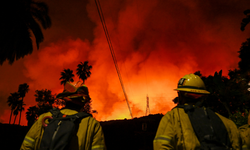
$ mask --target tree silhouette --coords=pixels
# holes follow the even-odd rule
[[[28,126],[30,126],[37,120],[38,116],[39,116],[44,113],[49,111],[49,110],[53,108],[52,104],[56,103],[55,95],[52,95],[51,90],[43,89],[41,90],[36,90],[34,96],[36,97],[35,100],[37,103],[37,105],[28,108],[28,109],[26,113],[26,118],[28,122]]]
[[[222,76],[222,70],[218,72],[215,72],[213,76],[211,74],[207,77],[201,75],[201,77],[205,84],[206,88],[210,93],[211,94],[207,95],[205,102],[204,100],[204,105],[211,108],[213,111],[217,112],[226,117],[230,117],[233,114],[239,111],[241,112],[245,112],[245,109],[249,110],[249,100],[250,96],[249,95],[249,91],[247,91],[247,84],[245,79],[240,76],[239,70],[235,69],[236,70],[230,70],[228,74],[229,78]]]
[[[200,71],[196,71],[194,74],[199,76],[200,78],[202,75]]]
[[[37,103],[38,109],[38,114],[37,114],[38,116],[42,114],[43,113],[47,112],[54,107],[52,106],[55,101],[55,96],[51,94],[51,90],[43,89],[41,90],[36,90],[35,93],[36,93],[35,95],[36,99],[35,99]]]
[[[13,113],[15,117],[14,120],[13,124],[15,124],[16,118],[17,117],[19,110],[17,106]]]
[[[63,83],[63,85],[67,82],[74,82],[73,76],[74,78],[73,70],[68,69],[64,69],[64,70],[65,71],[61,72],[61,76],[59,80],[61,80],[61,86]]]
[[[10,97],[9,95],[7,102],[9,104],[7,105],[11,107],[11,112],[9,121],[9,125],[11,123],[11,119],[13,112],[16,108],[18,104],[19,98],[20,98],[19,93],[15,92],[16,93],[11,93]],[[16,115],[16,112],[15,113]]]
[[[28,94],[29,89],[29,85],[26,83],[22,84],[20,84],[19,87],[18,92],[21,98],[20,102],[18,103],[19,113],[20,111],[19,125],[20,125],[21,118],[21,114],[24,109],[23,105],[25,105],[23,101],[23,100],[25,96],[27,92]]]
[[[242,75],[247,76],[248,76],[248,75],[250,71],[250,58],[249,60],[250,54],[250,38],[248,38],[247,41],[242,43],[242,47],[241,45],[240,51],[238,51],[240,60],[238,64],[239,67]]]
[[[29,107],[26,113],[26,118],[28,122],[28,126],[31,127],[37,119],[38,117],[38,108],[35,106],[31,106],[33,107]]]
[[[34,35],[36,42],[37,49],[39,49],[39,45],[44,39],[43,34],[41,28],[46,29],[51,26],[51,21],[48,15],[48,6],[43,2],[37,2],[33,0],[10,0],[4,1],[0,6],[1,15],[0,16],[1,24],[0,33],[0,64],[2,65],[4,61],[8,60],[11,65],[14,61],[24,57],[24,56],[33,53],[32,35]]]
[[[88,65],[88,61],[83,62],[85,63],[79,62],[81,63],[77,65],[77,74],[79,78],[80,79],[84,82],[81,84],[84,84],[86,79],[89,77],[90,77],[91,73],[92,66],[90,65]],[[91,113],[91,98],[85,100],[85,104],[83,110],[84,111],[88,113]]]
[[[241,24],[241,29],[240,27],[241,31],[244,31],[246,26],[250,21],[250,9],[248,9],[243,12],[246,16],[246,18],[243,18]]]
[[[24,104],[23,100],[19,100],[17,106],[17,111],[20,112],[19,123],[20,126],[21,118],[21,114],[24,109],[24,107],[23,106],[27,104]]]
[[[250,60],[249,61],[250,53],[250,38],[248,38],[247,41],[243,42],[241,47],[240,50],[239,52],[238,50],[239,56],[240,60],[241,59],[238,64],[238,65],[240,69],[241,75],[242,77],[247,79],[248,83],[250,80],[250,64],[249,66]],[[246,16],[246,17],[242,19],[241,26],[241,31],[244,31],[247,24],[249,24],[250,20],[250,9],[248,9],[243,12]]]
[[[85,82],[85,81],[89,76],[90,78],[91,72],[90,71],[92,68],[91,64],[89,67],[88,62],[88,61],[83,62],[85,63],[79,62],[81,63],[77,65],[77,71],[76,69],[77,73],[75,73],[79,76],[79,80],[80,78],[83,82],[84,84]]]

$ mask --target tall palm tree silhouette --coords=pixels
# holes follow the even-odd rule
[[[2,65],[4,61],[8,60],[11,65],[14,61],[24,57],[24,56],[33,53],[33,44],[32,39],[35,38],[37,49],[39,49],[39,45],[44,39],[41,27],[45,30],[51,26],[51,20],[48,14],[48,6],[43,2],[37,2],[33,0],[12,0],[10,1],[8,0],[0,5],[0,13],[3,15],[0,15],[1,24],[0,33],[1,33],[0,38],[0,64]]]
[[[16,110],[18,103],[20,97],[18,92],[14,92],[16,93],[11,93],[10,97],[9,95],[7,102],[9,107],[10,105],[11,109],[11,115],[10,113],[9,125],[11,122],[11,118],[14,110]],[[16,115],[16,112],[15,113]]]
[[[15,124],[16,118],[19,112],[19,108],[17,106],[16,108],[13,112],[14,116],[15,116],[13,124]]]
[[[20,126],[21,118],[21,114],[23,110],[24,112],[24,107],[23,106],[27,104],[24,104],[23,100],[19,100],[18,103],[17,107],[17,111],[20,112],[19,121],[18,125],[19,124]]]
[[[91,73],[90,71],[92,68],[92,66],[90,65],[88,65],[88,61],[83,62],[85,63],[79,62],[81,63],[77,65],[77,73],[75,73],[79,76],[79,80],[80,78],[83,82],[84,85],[86,79],[89,77],[90,77]]]
[[[73,76],[74,78],[73,70],[68,69],[64,69],[63,73],[62,71],[61,74],[61,78],[60,76],[61,84],[65,85],[65,84],[67,81],[72,82],[74,82]]]
[[[23,101],[23,100],[25,96],[27,92],[28,94],[29,89],[29,85],[26,83],[22,84],[20,84],[18,90],[18,92],[21,98],[20,102],[18,104],[18,109],[20,113],[19,122],[19,126],[20,124],[21,118],[21,114],[24,109],[23,105],[24,106],[25,105]]]
[[[85,83],[85,81],[89,76],[90,78],[92,66],[90,65],[88,65],[88,61],[83,62],[85,63],[79,62],[81,63],[77,65],[77,74],[79,78],[79,82],[81,78],[82,82],[83,80],[83,83],[81,85]],[[90,113],[91,113],[91,99],[89,98],[90,99],[86,99],[84,109],[85,112]]]

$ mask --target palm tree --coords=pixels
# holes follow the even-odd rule
[[[77,75],[79,76],[79,80],[80,78],[83,82],[84,83],[87,78],[90,77],[91,73],[90,71],[92,68],[91,64],[89,67],[88,62],[88,61],[83,62],[85,63],[79,62],[81,63],[77,65]]]
[[[89,77],[90,77],[91,73],[90,71],[92,68],[92,66],[90,65],[88,65],[88,61],[83,62],[85,63],[80,62],[80,64],[78,64],[77,69],[77,74],[79,77],[79,81],[80,79],[84,82],[81,84],[84,84],[86,79]],[[92,112],[91,111],[91,98],[87,99],[86,98],[85,104],[83,110],[84,111],[88,113]]]
[[[21,114],[23,110],[24,110],[23,105],[25,105],[23,101],[23,100],[25,96],[27,92],[28,94],[29,89],[29,85],[26,83],[22,84],[20,84],[18,90],[18,92],[21,98],[21,100],[18,104],[20,113],[19,124],[20,125],[21,118]]]
[[[14,120],[13,124],[15,124],[16,118],[18,114],[19,110],[17,107],[16,108],[13,113],[15,117]]]
[[[246,16],[246,18],[243,18],[241,24],[241,31],[244,31],[246,26],[250,21],[250,9],[248,9],[244,11],[244,13]]]
[[[11,112],[9,122],[10,125],[12,115],[14,110],[15,110],[18,104],[19,98],[20,98],[19,93],[15,92],[16,93],[11,93],[10,97],[9,95],[7,102],[9,107],[10,105],[11,109]]]
[[[24,57],[24,56],[33,53],[33,48],[32,35],[34,35],[36,42],[37,49],[39,49],[39,45],[44,39],[43,34],[41,28],[46,29],[51,26],[51,20],[48,14],[48,8],[47,4],[43,2],[39,2],[32,0],[14,0],[8,1],[8,0],[4,2],[6,3],[2,3],[0,7],[0,13],[5,15],[0,16],[1,23],[0,36],[0,64],[2,65],[4,61],[8,60],[11,65],[14,61]]]
[[[73,76],[74,78],[73,70],[68,69],[64,69],[64,70],[65,71],[61,72],[61,76],[59,80],[61,80],[61,85],[64,84],[69,81],[70,82],[74,82]]]
[[[28,125],[29,127],[33,125],[33,124],[36,120],[38,116],[38,108],[35,106],[31,106],[33,107],[29,107],[26,113],[26,118],[28,122]]]
[[[28,94],[29,89],[29,85],[26,83],[22,83],[24,84],[20,84],[18,90],[19,94],[22,99],[22,101],[25,96],[27,92]]]
[[[20,126],[21,118],[21,114],[24,109],[24,107],[23,106],[27,104],[24,104],[23,100],[19,100],[18,103],[17,107],[17,111],[20,112],[19,123]]]
[[[56,99],[55,100],[55,95],[52,95],[52,94],[51,90],[43,89],[41,90],[36,90],[35,93],[36,93],[35,96],[36,97],[35,100],[37,102],[38,110],[38,115],[42,115],[41,114],[46,112],[53,108],[53,106],[52,106]]]

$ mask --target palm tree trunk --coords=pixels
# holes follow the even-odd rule
[[[22,109],[20,112],[19,123],[20,126],[21,117]]]
[[[23,105],[23,98],[24,98],[23,96],[21,101],[20,105],[21,103],[20,107],[20,111],[19,124],[20,125],[21,120],[21,116]]]
[[[13,111],[12,109],[11,111],[9,122],[9,125],[11,123],[11,119]]]
[[[14,120],[13,124],[15,124],[16,119],[17,115],[16,114]]]

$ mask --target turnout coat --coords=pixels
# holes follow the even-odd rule
[[[196,136],[191,123],[189,119],[188,114],[186,114],[183,108],[175,108],[165,114],[163,117],[160,122],[155,138],[153,142],[154,150],[196,150],[200,148],[200,144],[199,141]],[[216,113],[222,121],[226,127],[232,148],[236,150],[240,150],[241,149],[240,142],[240,136],[237,128],[235,124],[230,120]]]
[[[80,123],[79,126],[77,134],[79,147],[77,150],[104,150],[106,149],[105,145],[104,136],[100,123],[93,118],[94,117],[88,116],[90,117],[83,118]],[[38,119],[33,125],[26,135],[20,149],[23,150],[38,150],[40,147],[40,145],[44,130],[44,128],[42,125],[42,119],[46,116],[51,116],[53,115],[49,112],[42,114]],[[62,108],[61,113],[68,115],[72,115],[77,113],[77,111],[69,109],[63,109]]]
[[[242,150],[250,150],[250,126],[249,124],[245,124],[247,125],[244,125],[240,127],[239,126],[239,130],[242,142]]]

